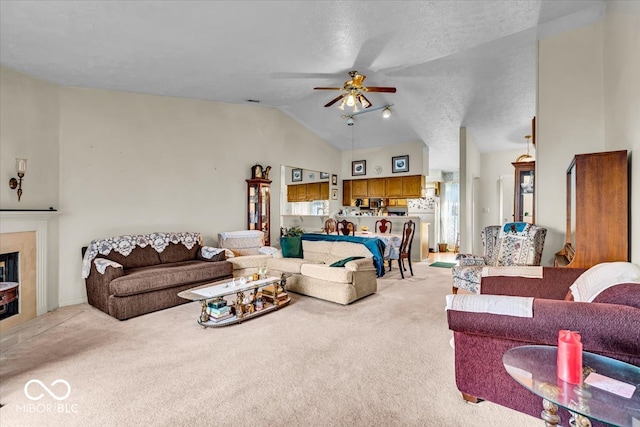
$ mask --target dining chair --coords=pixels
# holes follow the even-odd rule
[[[382,234],[386,233],[391,234],[392,230],[392,223],[390,220],[384,219],[380,219],[375,222],[375,226],[374,229],[375,233],[382,233]]]
[[[413,276],[412,266],[411,259],[411,251],[412,243],[415,232],[415,221],[409,220],[403,224],[402,241],[400,247],[398,261],[402,279],[404,279],[404,272],[406,269],[404,266],[404,259],[407,259],[408,261],[411,276]]]
[[[350,235],[355,236],[355,228],[356,230],[355,224],[347,220],[340,220],[342,221],[337,221],[337,234],[340,235],[340,234],[345,235]]]
[[[336,232],[336,222],[334,219],[330,218],[325,221],[324,226],[324,231],[326,234],[330,234]]]

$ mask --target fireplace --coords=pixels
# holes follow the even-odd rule
[[[0,321],[19,313],[19,296],[20,292],[19,285],[19,252],[8,253],[0,254]]]

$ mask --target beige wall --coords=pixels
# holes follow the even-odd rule
[[[476,205],[476,214],[479,215],[480,221],[479,225],[480,230],[487,226],[501,224],[513,220],[513,197],[514,167],[512,164],[519,155],[526,153],[526,145],[523,143],[523,148],[519,150],[511,150],[507,151],[481,154],[481,173],[480,177],[481,193],[482,197]],[[502,178],[505,182],[505,187],[509,188],[509,193],[502,196],[507,200],[505,207],[509,214],[506,220],[500,214],[500,181]],[[530,153],[535,156],[535,150],[530,149]]]
[[[604,100],[602,56],[602,21],[595,24],[539,41],[537,127],[536,140],[536,223],[548,229],[542,260],[543,265],[552,265],[555,253],[564,246],[566,209],[565,201],[566,171],[575,154],[604,151]]]
[[[428,153],[423,142],[418,141],[410,143],[395,144],[390,146],[351,150],[344,151],[341,155],[342,161],[342,174],[338,178],[347,180],[354,179],[371,178],[410,175],[428,175]],[[405,173],[392,173],[392,156],[409,155],[409,171]],[[362,176],[352,176],[351,171],[352,161],[357,161],[359,160],[366,160],[366,175]],[[380,166],[382,170],[380,174],[376,174],[376,166]],[[340,186],[340,199],[342,189]]]
[[[2,185],[0,185],[0,205],[4,209],[46,209],[59,206],[58,183],[59,166],[58,162],[59,150],[58,137],[59,125],[58,102],[58,87],[53,84],[29,77],[4,67],[0,67],[0,171]],[[8,182],[11,177],[17,177],[15,166],[15,157],[28,158],[27,170],[23,182],[23,196],[18,203],[16,191],[9,188]]]
[[[609,1],[607,5],[607,12],[604,23],[604,59],[605,150],[616,150],[625,149],[631,152],[631,235],[630,244],[633,262],[640,265],[640,77],[640,17],[640,2],[618,1]]]

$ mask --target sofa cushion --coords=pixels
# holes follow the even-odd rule
[[[206,262],[194,260],[125,270],[125,275],[114,279],[109,285],[109,293],[115,296],[128,296],[168,288],[179,285],[204,282],[208,280],[215,281],[232,275],[233,269],[232,264],[226,261],[214,262]]]
[[[246,256],[240,256],[231,258],[227,261],[232,262],[234,270],[238,270],[248,268],[258,268],[267,264],[267,260],[271,260],[271,257],[267,255],[250,255]]]
[[[134,268],[157,265],[161,263],[158,252],[152,246],[147,246],[143,248],[137,247],[127,256],[122,255],[113,250],[107,255],[101,255],[102,257],[116,262],[122,265],[125,269]]]
[[[259,253],[259,249],[264,246],[265,240],[265,236],[264,232],[257,230],[243,230],[239,231],[223,232],[218,234],[218,243],[221,248],[227,248],[233,251],[236,256],[255,255]]]
[[[325,264],[303,264],[300,268],[300,272],[304,276],[320,279],[331,282],[349,284],[353,282],[353,271],[345,268],[333,268]]]
[[[164,264],[168,263],[172,263],[196,259],[198,252],[199,254],[200,246],[195,244],[191,249],[187,249],[182,243],[169,243],[165,249],[159,253],[160,262]]]
[[[295,258],[270,258],[267,265],[268,269],[272,269],[284,272],[295,274],[300,274],[302,265],[311,264],[310,260]]]
[[[328,254],[328,258],[326,262],[328,264],[338,261],[345,258],[355,256],[359,256],[372,259],[373,255],[369,249],[365,245],[358,243],[342,241],[335,241],[330,254]]]
[[[302,240],[303,249],[303,253],[304,259],[312,262],[319,263],[327,263],[328,255],[332,253],[334,242],[330,241],[314,241]]]

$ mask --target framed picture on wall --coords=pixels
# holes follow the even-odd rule
[[[352,176],[357,176],[366,175],[366,160],[360,160],[358,161],[353,161],[352,164]]]
[[[329,173],[325,172],[320,172],[320,179],[328,179],[329,177]]]
[[[332,200],[337,200],[338,198],[338,189],[333,187],[331,195]]]
[[[409,157],[408,155],[404,155],[402,156],[396,156],[392,157],[392,172],[395,173],[408,172],[409,170]]]
[[[302,177],[302,169],[292,169],[292,182],[301,182],[303,178]]]
[[[338,183],[338,178],[336,174],[332,174],[332,180],[331,178],[332,184],[333,185],[337,185]]]

